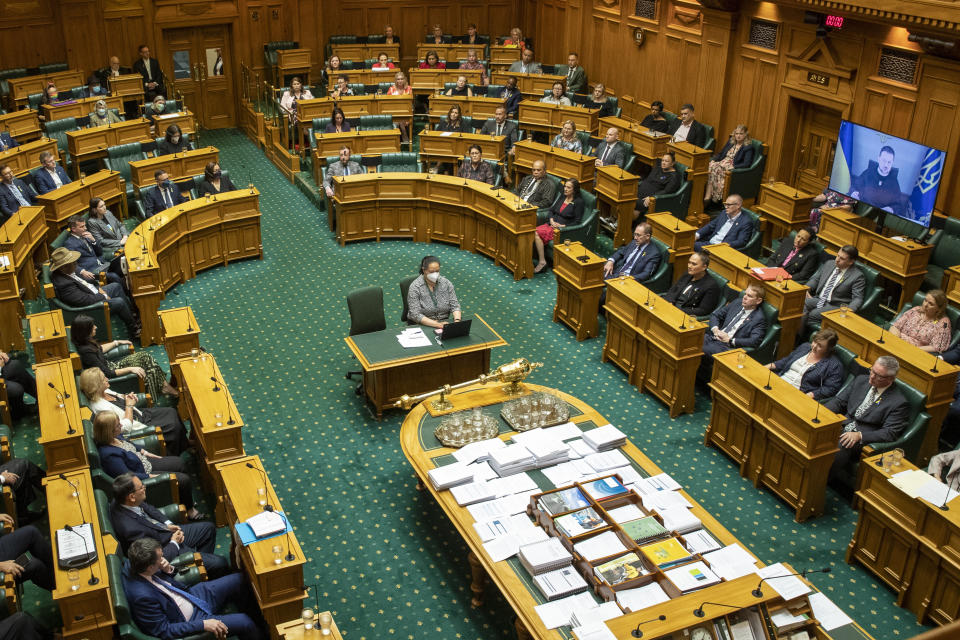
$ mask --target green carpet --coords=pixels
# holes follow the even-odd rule
[[[364,285],[383,286],[388,324],[398,322],[402,306],[397,281],[414,273],[424,254],[438,255],[442,273],[454,283],[465,313],[479,313],[510,345],[493,351],[493,366],[520,356],[546,363],[529,381],[562,389],[589,402],[679,483],[766,564],[785,560],[797,568],[833,566],[832,574],[811,576],[813,582],[876,638],[909,637],[924,630],[909,612],[896,606],[893,593],[858,565],[846,565],[844,555],[857,515],[830,490],[824,516],[803,524],[794,523],[792,510],[767,491],[754,489],[727,457],[701,443],[709,414],[709,398],[699,394],[696,413],[671,420],[662,403],[638,392],[614,366],[600,362],[602,338],[577,343],[571,330],[550,321],[557,287],[550,272],[519,282],[487,258],[441,244],[424,245],[406,241],[364,242],[338,247],[323,214],[241,134],[233,130],[205,133],[202,142],[221,149],[221,163],[238,185],[254,182],[261,191],[263,258],[211,269],[174,289],[160,307],[192,306],[198,318],[203,346],[214,353],[245,421],[244,443],[247,453],[260,455],[309,560],[304,572],[305,583],[318,585],[320,606],[331,610],[345,638],[513,638],[513,613],[491,586],[484,607],[471,609],[466,545],[429,495],[415,491],[415,478],[400,449],[397,432],[405,413],[393,410],[376,422],[343,373],[358,366],[343,341],[350,324],[345,302],[348,291]],[[21,428],[16,434],[15,451],[40,459],[34,431]],[[165,366],[161,348],[150,349]],[[302,187],[311,186],[309,175],[303,174]],[[221,549],[229,543],[221,529]]]

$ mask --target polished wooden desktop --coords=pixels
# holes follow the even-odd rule
[[[142,99],[144,94],[143,81],[143,76],[138,73],[132,73],[115,76],[108,76],[108,83],[111,93],[116,96],[135,98]]]
[[[312,151],[314,183],[318,185],[322,182],[322,167],[326,165],[326,157],[339,155],[340,147],[347,146],[350,150],[352,155],[366,157],[382,155],[384,153],[396,153],[401,151],[401,133],[398,128],[379,130],[358,130],[341,133],[330,133],[314,132],[314,147]]]
[[[278,81],[286,85],[286,77],[289,76],[299,74],[303,82],[309,84],[309,75],[311,68],[312,49],[308,48],[295,48],[291,49],[276,49],[277,61],[276,65],[277,69]]]
[[[45,209],[41,206],[36,205],[19,208],[6,224],[0,225],[0,253],[8,253],[12,255],[13,268],[16,273],[19,284],[24,290],[26,299],[34,299],[41,293],[37,273],[38,265],[50,259],[46,240],[48,229],[45,217]]]
[[[34,362],[41,363],[70,358],[70,350],[63,315],[60,309],[36,313],[27,316],[29,341],[34,354]]]
[[[107,205],[118,204],[120,207],[113,207],[122,219],[127,217],[127,201],[125,189],[125,182],[120,172],[104,169],[90,175],[73,181],[49,192],[37,196],[37,203],[43,206],[47,229],[46,237],[48,242],[52,242],[67,225],[67,220],[72,216],[89,212],[91,198],[99,198],[105,201]]]
[[[25,344],[21,323],[25,315],[25,309],[20,294],[13,253],[3,252],[0,255],[0,298],[0,351],[10,352],[16,350],[24,350]]]
[[[42,481],[45,488],[50,536],[55,566],[56,587],[52,594],[61,614],[64,638],[100,640],[110,640],[113,636],[113,626],[116,622],[110,590],[110,576],[107,569],[106,556],[118,552],[118,542],[109,534],[104,532],[99,521],[90,473],[87,469],[64,473],[67,481],[50,472]],[[55,565],[58,554],[56,532],[68,525],[75,527],[85,522],[90,524],[98,558],[91,564],[75,571],[76,580],[70,581],[70,572]],[[97,580],[96,584],[90,585],[91,575]],[[77,487],[76,492],[71,483]]]
[[[814,195],[799,191],[794,187],[783,182],[770,182],[761,184],[759,196],[753,209],[760,217],[764,233],[763,242],[764,246],[771,246],[772,239],[786,236],[792,231],[797,231],[806,227],[810,226],[810,211],[813,207]]]
[[[599,303],[604,288],[603,267],[607,261],[578,242],[556,242],[554,248],[554,264],[553,271],[557,281],[557,292],[552,321],[565,324],[575,331],[578,341],[598,336],[598,325]]]
[[[693,413],[695,406],[694,379],[702,357],[703,338],[707,325],[686,314],[631,277],[619,277],[606,280],[606,298],[607,330],[602,355],[603,362],[609,361],[628,374],[628,381],[637,387],[640,392],[649,391],[668,406],[672,418],[684,413]]]
[[[338,99],[330,97],[322,97],[299,101],[297,107],[299,122],[298,127],[305,136],[306,129],[312,126],[314,118],[330,118],[334,108],[340,108],[348,119],[372,115],[392,115],[395,121],[412,119],[413,115],[413,94],[401,95],[376,94],[359,96],[344,96]],[[321,130],[313,133],[322,133]],[[391,75],[388,79],[393,80]]]
[[[68,149],[74,160],[74,176],[79,177],[79,164],[95,159],[107,157],[107,150],[112,147],[135,142],[147,143],[155,140],[150,130],[151,122],[145,118],[139,118],[112,124],[66,132]]]
[[[40,104],[40,113],[47,122],[68,118],[74,118],[78,119],[87,117],[95,111],[96,103],[102,100],[106,102],[108,109],[118,109],[122,114],[123,108],[122,99],[118,96],[105,95],[73,100],[62,104]]]
[[[692,188],[687,216],[688,220],[693,220],[697,224],[701,224],[709,218],[703,210],[703,201],[708,173],[708,168],[713,152],[696,146],[688,142],[682,142],[676,143],[671,141],[667,143],[668,150],[674,151],[676,162],[684,164],[687,168],[687,179],[692,182]]]
[[[855,213],[837,208],[823,208],[821,212],[820,228],[817,239],[830,251],[834,253],[844,245],[853,245],[858,249],[861,260],[874,267],[886,278],[901,285],[901,294],[897,305],[898,309],[911,300],[925,278],[933,245],[921,244],[909,238],[903,241],[884,236],[872,230],[873,221],[859,216]]]
[[[191,135],[196,132],[196,127],[194,114],[188,110],[160,115],[155,117],[154,122],[154,130],[157,138],[164,137],[168,127],[175,124],[180,127],[182,133]]]
[[[521,129],[544,132],[552,136],[560,132],[567,120],[574,121],[576,131],[587,131],[592,137],[597,137],[598,122],[597,116],[600,108],[592,109],[574,105],[568,106],[531,100],[524,100],[519,103],[519,121]]]
[[[192,350],[200,348],[199,340],[200,332],[200,327],[191,307],[187,306],[158,311],[162,343],[169,362],[173,363],[180,359],[191,355]]]
[[[748,257],[725,243],[705,246],[711,258],[710,269],[728,280],[731,287],[736,290],[741,291],[751,284],[761,284],[766,292],[764,300],[778,310],[778,321],[781,326],[781,332],[777,354],[778,359],[787,356],[793,349],[796,343],[796,338],[801,329],[805,301],[809,291],[807,286],[787,279],[779,283],[775,281],[763,281],[753,275],[753,268],[765,268],[764,264]]]
[[[491,74],[491,84],[500,85],[505,85],[507,79],[512,77],[517,80],[517,87],[524,96],[537,100],[544,97],[544,91],[550,91],[555,82],[566,82],[566,76],[561,75],[539,74],[504,71],[493,71]]]
[[[33,141],[22,143],[16,146],[0,152],[0,166],[9,165],[16,177],[23,178],[31,169],[35,169],[41,166],[39,159],[40,153],[49,152],[59,159],[59,153],[56,141],[50,138],[42,137]]]
[[[11,99],[15,101],[18,108],[27,105],[28,95],[43,93],[46,87],[51,83],[55,84],[59,91],[68,91],[73,87],[86,86],[86,77],[81,70],[71,69],[51,73],[11,78],[7,80]]]
[[[361,63],[366,60],[377,58],[380,53],[386,53],[389,59],[396,63],[399,59],[400,55],[400,47],[399,43],[390,44],[382,43],[337,43],[331,45],[332,54],[338,56],[343,60],[349,60],[357,63]]]
[[[37,112],[35,110],[25,109],[8,113],[0,114],[0,132],[6,132],[14,139],[21,143],[37,138],[41,135],[40,125]]]
[[[950,302],[960,306],[960,265],[955,265],[944,270],[944,275],[942,287]],[[960,256],[958,256],[957,260],[960,260]]]
[[[446,83],[455,83],[461,75],[466,77],[468,84],[477,85],[481,83],[482,74],[481,70],[441,69],[424,69],[410,68],[408,74],[409,82],[414,94],[426,95],[443,90]]]
[[[853,312],[836,309],[822,313],[822,328],[833,328],[839,335],[839,344],[856,354],[858,363],[869,369],[878,356],[890,355],[896,358],[900,364],[898,378],[927,396],[925,410],[931,417],[915,463],[925,465],[931,456],[937,453],[940,431],[951,404],[960,367],[946,363],[934,354],[923,351]]]
[[[659,160],[668,149],[667,144],[671,140],[671,136],[642,127],[638,123],[619,117],[607,116],[599,119],[599,129],[604,132],[611,127],[617,128],[620,132],[620,140],[632,144],[634,154],[649,166]]]
[[[628,243],[632,240],[633,226],[633,214],[637,200],[637,191],[639,176],[625,171],[616,165],[608,165],[596,167],[594,192],[597,196],[599,209],[605,213],[609,211],[609,215],[617,220],[617,228],[613,237],[613,247],[617,248]]]
[[[506,190],[493,190],[485,183],[456,177],[418,173],[379,173],[358,175],[335,179],[333,201],[338,239],[341,245],[356,240],[379,240],[383,238],[408,238],[418,242],[438,241],[454,244],[465,250],[484,254],[513,273],[515,280],[533,277],[533,236],[536,225],[536,208]]]
[[[195,277],[196,273],[207,268],[246,258],[263,258],[260,227],[259,193],[256,189],[242,188],[235,191],[222,193],[213,198],[198,198],[164,211],[140,223],[129,236],[125,245],[130,291],[140,312],[142,324],[141,345],[145,347],[159,342],[162,338],[157,311],[166,291],[179,282]]]
[[[168,174],[170,179],[175,182],[199,175],[204,175],[206,165],[211,162],[219,163],[219,152],[216,147],[208,146],[180,153],[163,155],[130,162],[131,180],[134,188],[138,189],[156,184],[155,172],[159,169],[165,170]]]
[[[426,42],[419,42],[416,44],[417,60],[426,60],[427,54],[432,51],[436,53],[439,59],[448,62],[466,61],[470,50],[476,51],[478,59],[483,59],[486,45],[478,43],[474,44],[452,43],[438,44]]]
[[[495,136],[481,135],[477,133],[456,133],[425,129],[419,133],[419,152],[421,160],[428,162],[456,162],[468,156],[470,146],[477,143],[481,148],[483,158],[498,161],[503,159],[505,152],[505,136]]]
[[[687,272],[687,261],[692,254],[695,241],[695,235],[697,228],[678,218],[670,212],[646,214],[646,220],[653,227],[653,236],[668,245],[668,260],[673,266],[673,274],[672,278],[674,282]]]
[[[704,439],[705,444],[716,446],[738,464],[741,476],[750,480],[756,486],[765,486],[794,508],[797,523],[821,515],[824,508],[828,473],[835,456],[844,418],[825,409],[816,401],[783,380],[765,366],[747,356],[742,348],[715,354],[711,383],[711,415]]]
[[[515,155],[513,165],[514,171],[518,174],[524,174],[532,172],[533,163],[538,159],[545,163],[547,172],[563,180],[570,178],[578,179],[582,188],[592,191],[595,171],[595,158],[591,156],[524,139],[517,142],[514,146]],[[514,179],[519,185],[520,175],[516,175]]]
[[[450,108],[456,105],[460,107],[462,117],[469,117],[473,119],[474,128],[479,130],[485,120],[495,117],[495,109],[504,104],[503,100],[497,97],[486,97],[485,90],[482,96],[475,95],[471,97],[463,96],[451,96],[440,94],[433,94],[428,97],[428,113],[430,121],[435,124],[447,116]]]
[[[304,630],[304,623],[302,618],[299,617],[276,625],[276,632],[279,640],[342,640],[342,636],[336,623],[335,618],[332,622],[329,635],[323,637],[317,628],[309,630]],[[309,597],[303,604],[304,608],[309,608],[313,610]],[[315,624],[319,613],[315,611]],[[327,611],[325,613],[331,613]]]
[[[488,62],[491,67],[509,67],[512,63],[521,59],[521,50],[515,45],[497,45],[491,43],[488,47]]]
[[[48,476],[88,468],[83,426],[81,418],[78,391],[76,386],[73,364],[69,358],[35,364],[33,368],[38,390],[37,402],[40,422],[40,435],[38,442],[43,447],[46,462],[45,466]]]

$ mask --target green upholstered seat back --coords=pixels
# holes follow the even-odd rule
[[[386,328],[384,315],[383,292],[381,287],[371,286],[351,291],[346,298],[351,321],[350,331],[349,335],[354,335],[379,331]]]

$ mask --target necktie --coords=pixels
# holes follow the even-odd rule
[[[601,163],[601,165],[606,165],[605,160],[610,150],[610,145],[605,145],[605,148],[603,154],[600,159]]]
[[[175,585],[173,581],[162,581],[154,579],[154,583],[161,582],[161,586],[182,597],[199,609],[205,614],[210,615],[214,613],[213,608],[209,602],[182,589]]]
[[[526,190],[522,196],[523,200],[528,200],[529,198],[535,190],[539,180],[533,179],[532,178]]]
[[[875,387],[871,386],[864,399],[855,411],[854,414],[854,420],[844,427],[844,431],[847,432],[857,430],[856,420],[860,418],[875,401],[877,398],[877,391]]]
[[[17,185],[13,184],[14,185],[8,185],[8,188],[20,204],[22,206],[29,206],[30,203],[26,199]]]
[[[795,247],[786,257],[782,263],[781,266],[786,267],[797,253],[797,249]]]
[[[741,311],[722,329],[724,333],[727,333],[732,339],[736,332],[745,321],[750,313],[746,310],[741,308]]]
[[[643,255],[643,251],[639,245],[634,249],[634,250],[617,275],[628,275],[636,261],[639,257]]]
[[[167,208],[172,208],[173,204],[171,196],[170,197],[169,189],[165,188],[162,190],[165,203]]]
[[[151,524],[164,530],[168,530],[165,524],[155,519],[150,516],[140,507],[136,507],[135,512],[140,516],[145,519]]]
[[[823,289],[817,301],[816,308],[821,308],[829,302],[832,292],[836,285],[840,273],[839,269],[835,268]]]
[[[350,170],[349,165],[345,165],[345,169],[344,174],[345,176],[349,176],[350,174]]]
[[[497,126],[496,133],[497,136],[501,136],[502,134],[502,129],[503,125],[502,124],[498,124]]]

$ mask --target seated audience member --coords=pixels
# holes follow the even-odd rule
[[[482,149],[478,144],[474,144],[469,147],[469,159],[462,162],[458,175],[459,177],[484,182],[491,185],[494,184],[495,178],[493,170],[489,163],[485,162],[482,158]]]
[[[633,213],[634,220],[638,219],[642,212],[644,214],[649,210],[650,198],[658,195],[675,193],[680,187],[684,177],[675,167],[675,153],[667,150],[662,156],[659,163],[655,164],[650,173],[638,184],[636,208]]]
[[[80,254],[77,262],[81,270],[96,276],[101,273],[105,273],[108,283],[116,283],[125,288],[125,280],[120,267],[120,259],[111,260],[112,256],[105,256],[102,245],[96,240],[95,236],[86,229],[86,223],[81,215],[75,214],[68,219],[68,227],[70,232],[63,241],[63,246]]]
[[[100,78],[97,74],[93,74],[87,78],[87,85],[84,91],[83,97],[88,98],[109,95],[109,91],[103,86]]]
[[[389,62],[389,57],[385,52],[378,53],[377,62],[373,64],[371,68],[374,70],[382,71],[383,70],[392,70],[396,68],[393,62]]]
[[[838,340],[838,334],[832,329],[827,328],[819,331],[813,335],[809,343],[803,343],[785,357],[767,365],[767,368],[775,372],[784,380],[810,397],[818,401],[833,397],[842,386],[844,375],[843,365],[833,352]]]
[[[95,104],[94,111],[89,114],[89,125],[91,128],[101,126],[118,123],[122,121],[119,115],[114,111],[109,109],[106,101],[100,99]]]
[[[397,72],[394,78],[394,84],[387,90],[387,95],[408,95],[412,94],[412,88],[408,83],[404,72]],[[394,121],[399,127],[401,134],[401,142],[406,143],[410,141],[410,133],[412,130],[413,119],[396,119],[395,117]]]
[[[580,194],[580,184],[578,180],[571,178],[563,183],[563,196],[552,205],[548,222],[537,226],[534,238],[538,261],[533,273],[539,273],[546,267],[545,250],[545,245],[553,241],[558,230],[581,222],[585,206],[584,201]]]
[[[750,167],[754,159],[754,148],[746,126],[741,124],[736,126],[728,141],[720,151],[713,155],[708,167],[708,178],[704,200],[708,202],[718,202],[722,199],[726,178],[726,172],[733,169]]]
[[[332,84],[336,85],[336,79],[331,84],[331,79],[335,72],[341,72],[345,70],[343,63],[339,55],[333,54],[325,64],[321,74],[321,84],[325,87],[330,88]],[[332,94],[332,88],[330,90]]]
[[[666,301],[672,304],[685,313],[692,316],[699,317],[709,315],[717,306],[721,296],[720,287],[714,279],[707,274],[707,269],[709,265],[709,257],[707,253],[702,251],[695,251],[688,260],[687,273],[679,278],[662,297]]]
[[[152,128],[155,127],[156,119],[160,116],[166,113],[167,104],[165,96],[161,95],[157,95],[153,99],[144,109],[143,116],[150,120]]]
[[[696,120],[693,106],[689,103],[682,105],[678,117],[668,128],[668,133],[672,136],[673,142],[680,142],[685,141],[702,148],[707,143],[707,131],[704,125]]]
[[[605,86],[601,83],[597,83],[593,88],[592,92],[584,103],[584,107],[590,109],[599,109],[598,117],[603,117],[614,116],[616,113],[616,108],[614,103],[605,93]]]
[[[219,164],[215,162],[210,162],[205,166],[204,175],[204,180],[200,183],[199,190],[199,195],[203,196],[208,194],[212,196],[219,194],[236,190],[236,188],[229,177],[222,174],[221,169]]]
[[[585,71],[579,63],[579,58],[578,53],[572,52],[568,56],[568,70],[566,76],[566,87],[568,91],[575,93],[583,93],[587,83],[587,79]]]
[[[289,114],[291,124],[296,131],[296,126],[299,122],[298,102],[302,100],[313,99],[314,97],[310,90],[304,87],[298,76],[291,79],[290,88],[284,91],[281,96],[280,105],[282,110]],[[295,146],[300,142],[295,141]]]
[[[595,166],[599,167],[601,166],[616,165],[622,169],[627,160],[626,153],[626,147],[619,143],[619,130],[615,127],[610,127],[606,132],[604,140],[600,142],[592,154],[596,157]]]
[[[109,82],[109,78],[134,73],[130,67],[125,67],[120,64],[120,59],[116,56],[111,56],[107,67],[102,68],[96,72],[100,78],[102,87],[109,91],[110,87]]]
[[[19,611],[12,614],[0,621],[0,640],[53,640],[60,637],[38,622],[29,614],[25,612]]]
[[[157,95],[165,94],[164,75],[158,60],[150,57],[150,51],[148,45],[144,44],[138,48],[139,57],[132,65],[133,72],[140,73],[143,78],[144,94],[145,100],[150,101]]]
[[[342,133],[351,131],[351,126],[349,122],[345,117],[343,110],[336,106],[332,111],[330,121],[326,126],[323,133]]]
[[[621,247],[608,259],[603,268],[604,280],[623,276],[632,277],[641,283],[653,276],[660,264],[662,259],[661,253],[651,241],[652,233],[652,226],[644,221],[635,227],[633,235],[633,241]]]
[[[130,612],[139,629],[144,633],[165,640],[207,633],[218,639],[235,636],[242,640],[266,640],[270,636],[259,613],[259,608],[244,573],[238,572],[187,587],[176,583],[174,579],[175,568],[165,559],[161,544],[152,538],[141,538],[132,542],[127,551],[129,569],[123,573],[123,586],[129,605]],[[222,613],[228,605],[235,605],[238,610],[246,613]]]
[[[40,153],[39,160],[42,167],[34,174],[34,183],[37,189],[38,194],[42,195],[72,182],[65,169],[58,164],[54,155],[49,151],[45,151]]]
[[[841,307],[846,307],[855,312],[859,309],[863,301],[866,282],[864,274],[855,264],[858,257],[858,250],[853,245],[847,245],[840,248],[834,261],[825,262],[807,283],[809,290],[806,295],[802,327],[809,328],[820,321],[822,312]]]
[[[816,233],[812,227],[798,230],[792,242],[788,242],[788,237],[782,238],[777,251],[766,260],[765,264],[770,267],[780,267],[789,273],[793,280],[804,285],[816,271],[820,265],[820,252],[811,244],[815,238]]]
[[[754,230],[754,224],[751,217],[742,213],[742,197],[737,194],[729,194],[724,203],[725,213],[716,216],[695,233],[695,251],[706,245],[722,243],[726,243],[731,247],[739,250],[746,246],[750,239]]]
[[[17,212],[21,206],[30,206],[36,204],[36,198],[32,190],[23,180],[15,177],[13,170],[9,165],[3,164],[0,168],[0,225]]]
[[[105,253],[109,252],[115,254],[123,248],[128,237],[126,228],[107,207],[105,202],[99,198],[92,198],[89,203],[88,217],[86,223],[86,227],[103,249]]]
[[[27,508],[38,498],[45,495],[45,489],[42,481],[45,475],[44,471],[33,462],[25,458],[11,458],[6,462],[0,464],[0,485],[8,486],[14,494],[18,521],[21,525],[25,525],[39,517],[42,512],[32,512]]]
[[[563,81],[557,81],[553,83],[551,93],[541,98],[540,102],[545,103],[554,104],[560,106],[571,106],[571,101],[565,94],[565,89]]]
[[[909,416],[909,406],[903,394],[893,385],[900,367],[896,358],[889,356],[879,356],[868,373],[858,376],[835,396],[828,399],[823,403],[825,408],[845,417],[844,429],[839,439],[839,447],[830,472],[830,482],[835,481],[849,475],[851,465],[859,459],[863,445],[875,443],[891,442],[897,439],[906,427]]]
[[[455,132],[467,132],[472,133],[472,130],[464,122],[462,118],[462,112],[459,105],[452,105],[448,111],[448,114],[445,120],[441,120],[436,126],[436,131]],[[438,164],[436,172],[449,175],[453,173],[453,166],[451,163],[443,162]]]
[[[501,136],[505,136],[504,144],[506,152],[512,156],[515,152],[513,148],[518,139],[519,132],[516,123],[507,119],[507,111],[506,107],[502,105],[498,105],[495,110],[495,115],[493,119],[488,119],[484,124],[480,130],[480,135]]]
[[[135,341],[140,335],[140,325],[134,314],[135,307],[128,300],[121,285],[114,283],[109,283],[102,287],[97,286],[95,276],[78,268],[77,261],[80,256],[79,252],[69,250],[65,247],[59,247],[52,252],[50,263],[50,275],[57,299],[71,307],[85,307],[107,301],[112,316],[119,317],[126,327],[130,338]]]
[[[447,44],[452,42],[452,36],[444,35],[442,28],[438,23],[432,26],[432,35],[427,39],[427,43],[438,45]]]
[[[142,195],[144,207],[145,215],[148,218],[176,205],[186,202],[188,201],[182,194],[179,188],[170,180],[167,172],[163,169],[157,169],[155,172],[156,188],[147,192]]]
[[[810,225],[815,229],[819,229],[819,225],[821,214],[823,209],[832,208],[838,208],[848,212],[852,210],[857,201],[843,194],[831,190],[827,188],[821,193],[816,196],[812,201],[815,206],[810,211]]]
[[[136,407],[137,395],[129,393],[122,397],[110,391],[108,378],[99,368],[93,367],[82,370],[80,377],[80,391],[84,394],[93,413],[108,412],[114,413],[120,419],[122,432],[127,433],[132,430],[159,426],[166,442],[168,454],[176,456],[185,451],[188,446],[186,430],[175,408],[153,406],[140,409]],[[122,402],[124,408],[117,407],[116,401]]]
[[[97,368],[107,377],[115,377],[133,373],[143,380],[147,391],[154,399],[160,399],[162,395],[174,397],[179,395],[177,389],[170,385],[163,370],[150,353],[145,350],[136,351],[112,362],[105,357],[105,353],[119,346],[133,344],[128,340],[114,340],[101,345],[96,339],[97,327],[92,317],[85,314],[78,314],[74,319],[71,328],[71,340],[80,359],[82,368]]]
[[[440,260],[434,256],[425,256],[420,265],[420,275],[411,283],[407,296],[408,313],[406,318],[409,322],[435,328],[442,328],[452,315],[454,323],[461,321],[461,308],[452,282],[440,274]]]
[[[430,50],[427,53],[424,61],[419,63],[418,68],[421,69],[446,69],[446,63],[441,61],[436,51]]]
[[[0,151],[4,151],[19,145],[19,143],[6,131],[2,131],[0,134]]]
[[[747,286],[742,297],[733,300],[711,314],[709,321],[709,328],[704,337],[703,350],[704,356],[697,376],[702,380],[709,381],[712,373],[713,356],[728,350],[739,348],[747,349],[759,346],[766,332],[766,320],[760,307],[765,297],[765,289],[761,283],[752,283]]]
[[[573,120],[566,120],[562,126],[561,132],[556,135],[551,142],[551,146],[561,148],[572,152],[579,153],[583,153],[582,144],[579,138],[576,134],[576,128]]]
[[[534,61],[534,55],[532,50],[524,48],[521,54],[521,60],[514,61],[507,70],[511,73],[542,74],[542,69],[540,63]]]
[[[0,512],[0,525],[9,525],[13,530],[9,533],[0,536],[0,572],[13,576],[18,585],[30,580],[38,587],[51,592],[56,588],[55,568],[51,545],[35,526],[27,525],[14,528],[13,518],[8,514]],[[31,554],[22,566],[16,561],[27,552]]]
[[[400,44],[400,40],[398,36],[395,35],[393,27],[390,25],[385,25],[384,30],[384,42],[387,44]]]
[[[521,30],[517,27],[511,28],[509,37],[503,40],[503,44],[506,46],[515,46],[521,49],[525,48],[526,43]]]
[[[897,318],[890,328],[890,332],[922,350],[932,353],[939,353],[944,351],[948,348],[951,341],[951,324],[949,319],[946,315],[947,298],[944,292],[938,289],[934,289],[927,292],[921,305],[912,307]]]
[[[657,100],[652,102],[650,108],[650,114],[644,117],[640,124],[649,130],[661,133],[667,133],[669,124],[667,120],[662,114],[664,107],[662,101]]]
[[[341,75],[337,77],[334,87],[331,92],[331,97],[336,100],[338,100],[342,97],[354,95],[353,89],[349,87],[349,82],[350,80],[348,75]]]
[[[445,95],[452,96],[462,96],[471,97],[474,95],[472,89],[467,83],[467,77],[463,75],[458,76],[454,87],[452,87],[445,92]]]
[[[504,101],[504,105],[507,111],[507,118],[516,119],[518,115],[519,104],[523,98],[522,93],[517,87],[517,77],[509,76],[506,81],[503,89],[500,93],[499,97]]]
[[[35,399],[37,398],[36,380],[28,368],[20,360],[11,358],[9,354],[0,349],[0,376],[6,384],[8,402],[12,420],[17,421],[28,414],[37,414],[37,404],[28,405],[24,404],[24,395],[28,395]]]
[[[168,155],[185,152],[191,150],[191,146],[186,136],[183,135],[179,125],[175,124],[171,124],[166,129],[164,137],[157,144],[157,156]]]
[[[57,88],[53,82],[49,82],[44,89],[40,102],[42,104],[53,105],[65,100],[71,99],[68,93],[66,97],[61,97]],[[40,116],[41,121],[44,116]]]
[[[474,23],[470,23],[467,27],[467,31],[466,35],[460,36],[457,41],[462,44],[483,44],[480,41],[476,25]]]
[[[485,85],[489,84],[489,76],[485,67],[479,60],[476,50],[470,49],[467,54],[467,59],[465,62],[461,62],[459,67],[461,70],[476,71],[481,71],[481,83]]]
[[[327,176],[324,182],[325,191],[328,197],[333,197],[333,180],[337,177],[355,175],[365,173],[362,167],[355,161],[350,160],[351,153],[348,147],[342,145],[339,155],[339,162],[335,162],[327,168]]]
[[[546,177],[545,163],[541,160],[535,160],[532,165],[532,174],[521,180],[516,192],[519,197],[529,203],[539,208],[550,207],[556,198],[555,183]]]

